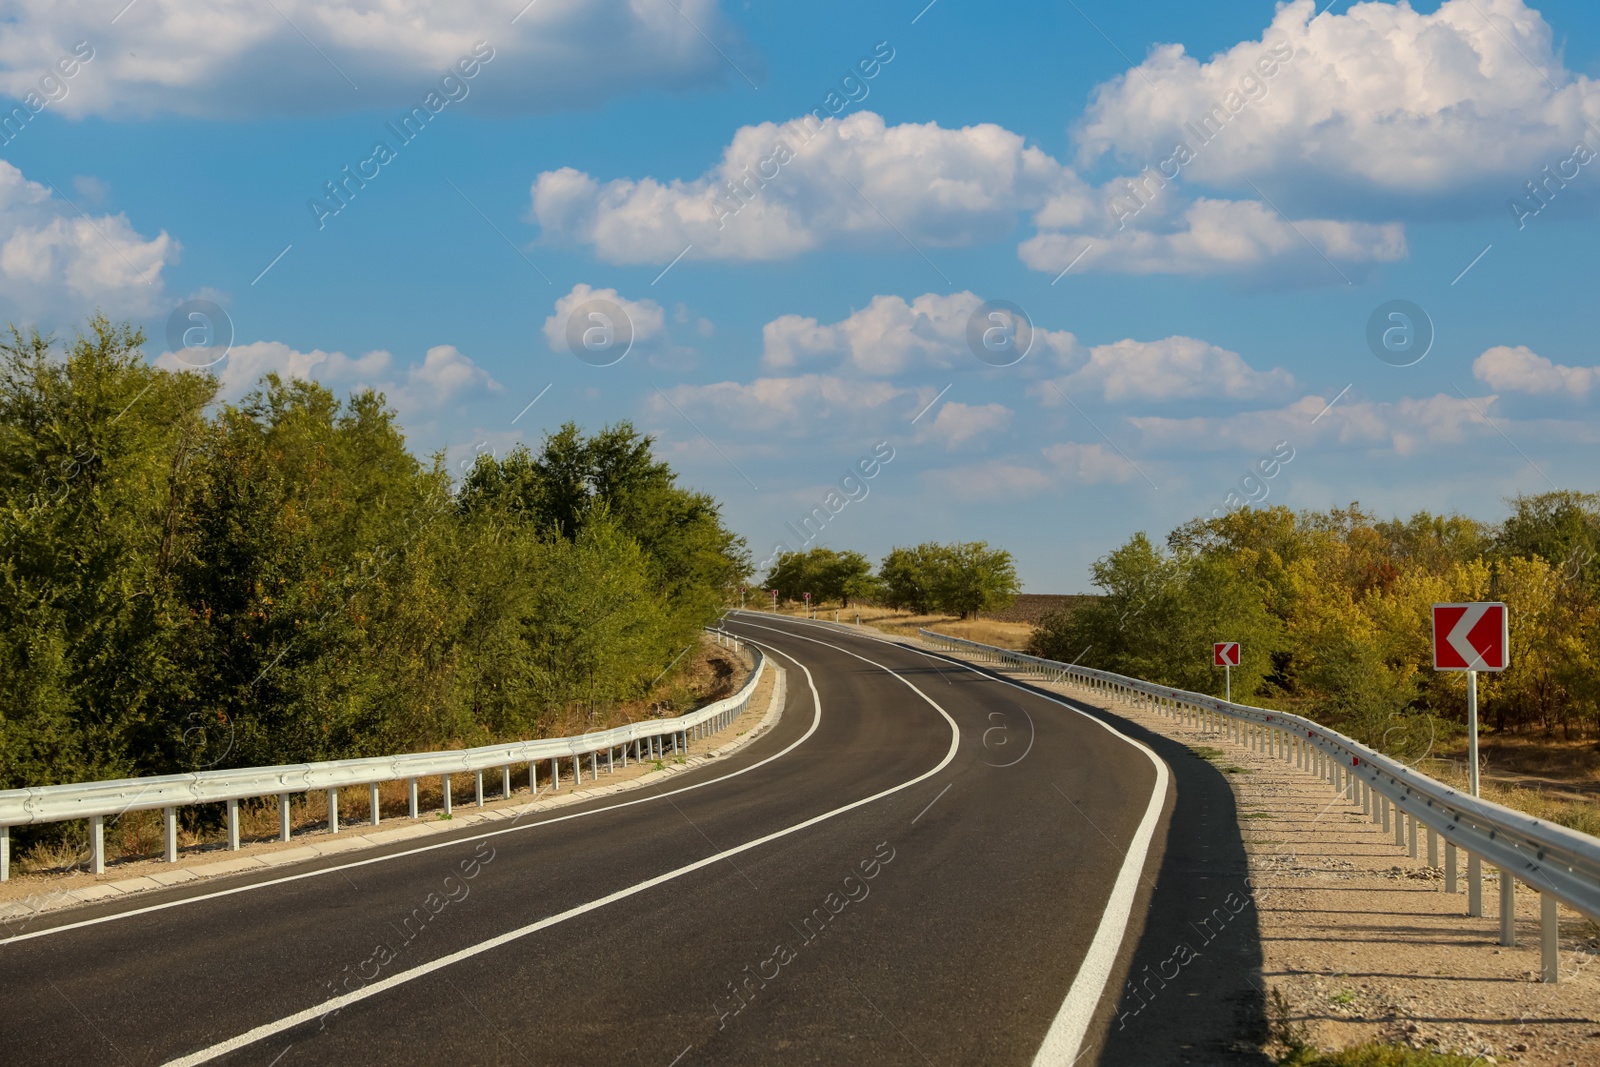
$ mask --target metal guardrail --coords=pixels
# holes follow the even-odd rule
[[[1556,900],[1600,923],[1600,839],[1461,792],[1307,718],[1291,714],[1256,708],[1090,668],[1050,660],[920,629],[920,637],[932,644],[973,654],[985,661],[1011,665],[1058,683],[1072,682],[1120,700],[1209,728],[1321,776],[1388,831],[1392,808],[1396,845],[1409,843],[1409,855],[1418,857],[1418,826],[1428,830],[1429,865],[1435,867],[1438,841],[1445,842],[1445,891],[1456,892],[1456,848],[1468,853],[1468,915],[1481,916],[1481,861],[1487,861],[1501,870],[1501,944],[1514,944],[1513,877],[1543,894],[1541,919],[1545,981],[1555,981]]]
[[[378,784],[409,779],[409,816],[418,817],[417,779],[436,776],[443,779],[443,813],[451,812],[450,775],[475,773],[478,804],[483,802],[483,771],[501,768],[504,796],[511,796],[511,765],[528,763],[530,794],[537,790],[537,763],[548,760],[552,788],[560,790],[560,760],[570,758],[576,783],[583,781],[581,756],[588,755],[592,777],[599,777],[598,754],[606,753],[608,772],[619,749],[626,768],[630,744],[637,761],[686,750],[689,739],[717,732],[745,710],[767,666],[762,651],[722,631],[711,631],[721,645],[748,649],[756,659],[753,671],[738,693],[697,710],[671,719],[646,720],[583,735],[500,744],[467,749],[256,768],[219,770],[0,791],[0,882],[9,878],[10,827],[87,818],[90,825],[90,868],[96,874],[104,873],[103,819],[132,811],[163,809],[166,861],[177,862],[176,808],[191,804],[226,803],[230,849],[240,848],[238,806],[240,800],[279,796],[279,840],[291,839],[289,799],[295,793],[327,791],[329,804],[328,830],[338,833],[338,788],[368,785],[370,825],[379,822]]]

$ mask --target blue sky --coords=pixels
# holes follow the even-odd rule
[[[589,427],[628,418],[653,434],[686,481],[716,494],[760,562],[812,513],[821,543],[880,556],[896,543],[980,539],[1011,548],[1030,592],[1082,591],[1093,560],[1140,528],[1155,534],[1253,495],[1300,509],[1361,503],[1383,514],[1425,508],[1496,518],[1516,492],[1596,487],[1594,248],[1600,117],[1600,16],[1579,3],[1461,0],[1413,5],[1300,3],[979,5],[964,2],[742,6],[704,0],[466,3],[278,0],[273,4],[29,1],[0,3],[0,88],[15,106],[0,145],[0,313],[19,323],[67,332],[96,306],[146,326],[150,360],[173,367],[195,360],[166,339],[175,308],[200,299],[226,310],[234,346],[214,368],[233,398],[266,370],[313,376],[337,389],[383,387],[419,453],[504,452],[570,419]],[[1420,307],[1433,327],[1431,349],[1374,354],[1368,320],[1395,299]],[[601,331],[587,360],[569,349],[596,311],[631,322],[632,347]],[[829,491],[882,441],[894,454],[849,500]],[[1007,367],[1015,319],[986,300],[1022,309],[1032,347]],[[337,203],[323,188],[347,166],[372,175]],[[986,363],[968,342],[974,316],[999,344]],[[391,127],[416,106],[429,118],[408,144]],[[737,200],[716,185],[764,169]]]

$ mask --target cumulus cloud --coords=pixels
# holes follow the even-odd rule
[[[989,123],[948,130],[934,123],[889,125],[874,112],[861,111],[823,124],[808,116],[785,124],[764,123],[738,129],[716,165],[695,180],[619,179],[603,182],[570,167],[540,174],[531,186],[532,215],[548,237],[592,246],[601,259],[616,263],[667,262],[692,244],[689,259],[782,260],[828,245],[901,242],[901,233],[920,246],[962,246],[1004,238],[1016,228],[1019,212],[1047,210],[1064,225],[1084,218],[1095,204],[1072,172],[1016,133]]]
[[[1564,394],[1577,398],[1584,398],[1600,380],[1600,367],[1577,367],[1558,364],[1533,352],[1525,346],[1495,346],[1482,353],[1473,364],[1474,376],[1496,390],[1508,393],[1523,393],[1537,395]]]
[[[1188,205],[1170,226],[1154,216],[1139,219],[1142,227],[1111,228],[1090,236],[1076,233],[1042,232],[1019,247],[1021,261],[1034,270],[1057,273],[1080,261],[1079,269],[1135,274],[1169,273],[1195,275],[1229,273],[1281,278],[1285,267],[1295,267],[1297,277],[1339,281],[1329,262],[1343,264],[1346,269],[1403,259],[1408,254],[1403,227],[1397,223],[1380,224],[1303,218],[1291,222],[1261,202],[1199,199]]]
[[[0,280],[0,307],[22,321],[53,321],[77,317],[98,308],[111,315],[143,316],[158,310],[164,300],[161,270],[177,260],[180,245],[164,231],[150,239],[138,233],[124,214],[93,216],[83,215],[44,185],[27,180],[17,168],[0,159]]]
[[[1090,348],[1087,360],[1078,370],[1052,383],[1034,384],[1027,391],[1049,407],[1063,404],[1062,394],[1092,391],[1112,403],[1132,400],[1161,401],[1221,396],[1232,399],[1258,399],[1284,395],[1296,385],[1292,374],[1280,368],[1262,371],[1252,368],[1239,354],[1195,338],[1176,336],[1154,341],[1123,340]]]
[[[591,326],[618,333],[630,329],[635,344],[644,344],[658,339],[665,330],[665,313],[663,307],[652,300],[634,301],[624,297],[614,288],[596,289],[585,283],[577,283],[568,293],[558,298],[552,314],[544,322],[543,331],[552,351],[569,352],[567,333],[572,316],[579,306],[593,300],[608,301],[621,309],[627,317],[627,323],[611,323],[585,317],[579,324],[583,330]]]
[[[1411,455],[1433,446],[1458,445],[1473,437],[1498,436],[1489,418],[1496,396],[1476,398],[1439,394],[1430,397],[1404,398],[1394,402],[1374,402],[1346,399],[1329,406],[1331,397],[1307,396],[1281,408],[1217,417],[1174,418],[1155,416],[1130,417],[1128,421],[1140,431],[1143,448],[1187,453],[1195,451],[1268,450],[1276,441],[1287,441],[1297,448],[1314,443],[1361,448],[1370,452]]]
[[[299,350],[281,342],[261,341],[234,346],[223,360],[209,369],[219,378],[221,399],[233,401],[243,396],[269,372],[284,378],[317,381],[340,394],[372,388],[385,394],[388,401],[402,414],[428,415],[466,402],[485,399],[505,391],[500,384],[453,345],[439,345],[427,349],[421,362],[413,362],[398,370],[391,352],[377,349],[352,358],[339,351]],[[179,371],[194,369],[171,352],[163,352],[155,361],[156,366]]]
[[[763,362],[769,369],[782,370],[813,364],[844,364],[865,375],[895,375],[911,368],[973,365],[975,358],[967,342],[968,321],[984,300],[968,291],[946,295],[925,293],[908,302],[896,295],[876,295],[864,308],[835,323],[821,324],[816,318],[785,314],[763,326]],[[1036,324],[1029,359],[1063,362],[1072,357],[1077,343],[1071,332],[1046,330]]]
[[[1003,430],[1008,426],[1013,412],[1002,404],[969,405],[961,402],[951,401],[941,405],[936,416],[922,430],[921,439],[940,441],[949,449],[954,449],[977,438]]]
[[[932,488],[947,492],[958,499],[975,502],[1026,499],[1071,486],[1126,483],[1139,476],[1128,461],[1103,445],[1061,442],[1040,450],[1045,463],[1014,456],[930,471],[925,474],[925,481]]]
[[[803,436],[826,434],[880,434],[887,426],[902,425],[938,394],[930,387],[903,388],[887,382],[865,381],[832,375],[809,374],[791,377],[763,377],[748,383],[728,381],[703,385],[680,385],[651,396],[653,411],[663,415],[687,414],[700,426],[718,425],[732,430]]]
[[[1288,194],[1371,202],[1375,193],[1405,199],[1452,191],[1517,190],[1539,160],[1554,163],[1591,135],[1584,126],[1600,117],[1600,91],[1593,80],[1565,69],[1543,17],[1519,0],[1447,0],[1428,14],[1404,4],[1356,3],[1343,12],[1318,15],[1314,0],[1294,0],[1280,6],[1260,40],[1244,41],[1201,62],[1175,44],[1156,47],[1139,66],[1100,86],[1076,131],[1084,161],[1107,154],[1136,167],[1168,159],[1179,139],[1187,142],[1195,157],[1182,166],[1187,179],[1237,187],[1250,180],[1282,186]]]
[[[527,6],[483,0],[279,0],[271,4],[245,4],[224,0],[139,0],[108,27],[105,7],[82,0],[15,0],[0,23],[0,90],[19,100],[75,41],[101,42],[114,31],[117,47],[104,45],[71,82],[67,96],[51,106],[68,114],[145,115],[168,112],[215,117],[267,114],[321,114],[414,104],[480,42],[488,42],[493,54],[489,67],[467,83],[467,96],[500,111],[531,112],[593,107],[610,97],[643,89],[680,90],[741,79],[730,58],[749,76],[760,77],[758,64],[715,0],[678,0],[661,4],[616,0],[547,0]]]

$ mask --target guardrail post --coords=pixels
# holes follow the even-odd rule
[[[237,798],[232,798],[226,801],[226,823],[229,849],[236,851],[240,849],[239,817],[239,802]]]
[[[560,787],[559,766],[558,758],[552,757],[550,761],[551,769],[551,779],[552,791],[559,791]]]
[[[610,775],[615,773],[614,760],[615,746],[608,746],[607,756],[608,764],[607,773]]]
[[[572,761],[574,778],[574,786],[581,785],[583,780],[581,774],[581,763],[578,756],[575,754],[571,757]]]
[[[598,779],[598,753],[595,751],[590,753],[591,771],[591,779],[597,781]]]
[[[1382,830],[1385,834],[1390,830],[1390,803],[1387,796],[1380,796],[1379,800],[1380,818],[1379,822]]]
[[[1516,946],[1515,921],[1515,880],[1510,871],[1498,867],[1499,877],[1499,923],[1500,929],[1499,944],[1506,947]]]
[[[508,799],[512,796],[511,769],[509,765],[502,766],[502,786],[503,790],[502,794],[503,798]]]
[[[329,834],[338,834],[339,828],[338,793],[337,788],[327,789],[328,823]]]
[[[419,812],[418,782],[417,778],[413,777],[408,780],[408,809],[410,818],[417,819]]]
[[[9,881],[10,845],[10,827],[6,825],[0,825],[0,881]]]
[[[1405,830],[1406,816],[1398,804],[1396,804],[1395,813],[1395,842],[1396,846],[1403,846],[1405,842],[1404,834]]]
[[[450,776],[449,774],[441,775],[442,783],[442,813],[446,816],[451,816],[453,807],[453,797]]]
[[[105,869],[104,828],[103,816],[90,816],[89,822],[90,832],[91,873],[98,875],[103,874]]]
[[[1540,935],[1541,945],[1541,981],[1553,985],[1559,981],[1558,952],[1559,947],[1558,910],[1558,902],[1555,897],[1547,893],[1542,893],[1540,897],[1541,915]]]
[[[381,813],[381,806],[378,783],[369,783],[369,815],[370,825],[375,826],[380,825]]]
[[[1410,817],[1408,825],[1408,853],[1409,857],[1414,859],[1419,857],[1418,844],[1418,822],[1414,815]]]
[[[482,770],[475,771],[475,798],[476,806],[482,808],[485,804],[483,782],[483,774]]]
[[[1445,892],[1452,895],[1457,892],[1457,862],[1456,847],[1453,842],[1446,841],[1444,850],[1445,874]]]
[[[169,806],[162,809],[163,820],[164,856],[165,862],[176,863],[178,858],[177,823],[177,811],[175,806]]]
[[[1468,909],[1467,913],[1469,917],[1481,917],[1483,913],[1482,904],[1482,879],[1481,858],[1468,851],[1467,858],[1467,883]]]
[[[1427,839],[1427,863],[1430,868],[1438,867],[1438,833],[1431,825],[1426,827]]]

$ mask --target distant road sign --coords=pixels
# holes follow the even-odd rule
[[[1509,631],[1507,606],[1499,602],[1456,604],[1436,604],[1432,605],[1434,646],[1434,666],[1438,670],[1502,671],[1509,664]]]
[[[1213,647],[1214,653],[1214,666],[1223,666],[1228,667],[1240,665],[1240,644],[1236,642],[1216,642]]]

